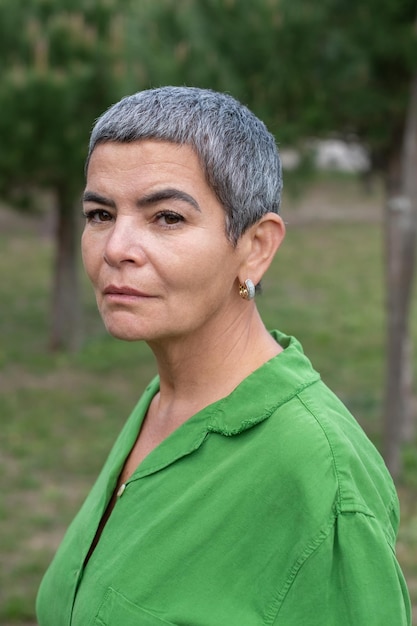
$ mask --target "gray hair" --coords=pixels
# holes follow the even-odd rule
[[[208,183],[224,208],[226,215],[226,233],[234,245],[247,228],[258,221],[267,212],[279,212],[282,184],[282,172],[280,159],[274,138],[263,123],[245,106],[229,95],[206,89],[190,87],[173,87],[169,86],[142,91],[124,98],[112,106],[97,120],[91,135],[86,168],[93,151],[98,144],[110,141],[125,142],[147,139],[163,140],[177,144],[186,144],[193,148],[199,159]]]

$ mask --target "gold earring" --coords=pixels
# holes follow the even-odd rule
[[[248,300],[252,300],[255,296],[255,288],[254,284],[251,279],[246,279],[244,284],[239,286],[239,294],[243,299]]]

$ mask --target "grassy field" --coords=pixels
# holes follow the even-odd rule
[[[0,417],[1,421],[0,460],[0,625],[34,624],[34,600],[39,581],[65,529],[91,485],[116,435],[142,390],[155,372],[152,356],[146,346],[118,342],[108,337],[103,330],[89,289],[85,284],[85,343],[77,355],[50,354],[46,351],[52,246],[45,218],[17,218],[2,210],[0,214],[0,273],[3,278],[0,284]],[[333,181],[317,184],[298,203],[288,200],[284,215],[288,225],[288,236],[264,282],[264,294],[259,297],[259,306],[267,325],[298,336],[324,379],[349,406],[374,442],[379,447],[384,358],[384,300],[382,266],[382,226],[379,194],[365,195],[354,180]],[[414,606],[417,602],[417,453],[413,447],[405,454],[405,472],[398,486],[402,507],[402,519],[398,547],[398,554],[408,582]],[[413,334],[417,340],[417,318],[413,315]]]

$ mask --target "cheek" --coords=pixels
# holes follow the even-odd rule
[[[165,279],[166,283],[182,291],[190,292],[201,289],[207,281],[211,281],[214,267],[210,259],[201,248],[192,249],[188,247],[184,254],[168,258],[160,267]]]
[[[94,278],[95,278],[98,267],[97,258],[97,252],[96,247],[91,239],[87,233],[83,233],[81,240],[81,252],[83,264],[86,273],[90,280],[94,282]]]
[[[171,259],[164,268],[167,283],[169,283],[184,295],[186,294],[191,297],[203,294],[209,295],[224,294],[233,288],[238,272],[238,260],[234,252],[222,245],[208,247],[206,242],[199,246],[189,246],[186,255],[175,260]]]

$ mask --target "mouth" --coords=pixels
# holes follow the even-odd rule
[[[103,291],[103,295],[112,298],[146,298],[151,297],[150,295],[130,287],[126,286],[122,286],[108,285]]]

